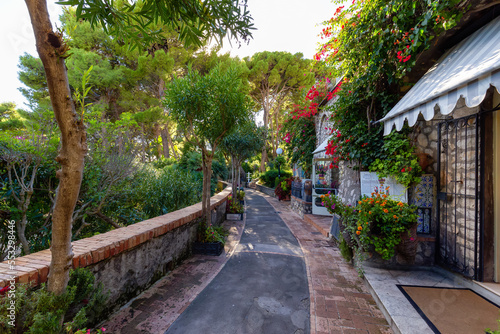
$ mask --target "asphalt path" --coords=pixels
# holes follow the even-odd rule
[[[292,334],[310,333],[309,307],[310,303],[306,267],[301,249],[296,239],[271,205],[257,192],[248,189],[246,193],[246,223],[242,238],[235,252],[212,282],[203,290],[169,328],[165,333],[198,334],[223,334],[228,333],[235,334],[268,334]]]

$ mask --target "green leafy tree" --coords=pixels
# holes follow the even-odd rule
[[[187,141],[199,148],[202,154],[203,187],[202,210],[208,227],[211,223],[210,200],[210,183],[213,158],[216,150],[226,136],[234,130],[237,125],[248,119],[249,113],[249,102],[246,95],[241,91],[242,83],[240,77],[240,73],[237,68],[232,67],[225,71],[221,70],[220,67],[216,67],[205,76],[193,71],[184,78],[177,79],[171,82],[166,91],[165,98],[165,106],[177,123],[179,128],[183,133]]]
[[[21,129],[25,127],[22,117],[22,111],[16,108],[15,103],[11,102],[0,103],[0,131],[13,131]]]
[[[64,294],[69,278],[69,271],[73,254],[71,250],[71,221],[76,202],[78,198],[84,167],[84,160],[87,150],[85,125],[76,113],[69,84],[65,61],[69,55],[69,45],[64,41],[62,33],[53,31],[45,0],[25,0],[36,40],[37,50],[44,68],[52,107],[61,135],[61,148],[56,160],[62,167],[57,173],[59,180],[52,221],[52,239],[51,248],[52,256],[48,284],[48,290],[58,295]],[[106,32],[114,32],[118,37],[137,45],[154,41],[157,32],[149,30],[150,23],[160,21],[169,26],[174,30],[178,29],[180,39],[189,44],[199,45],[212,36],[217,36],[221,41],[225,36],[246,38],[250,37],[251,18],[245,7],[240,7],[238,1],[232,0],[193,2],[181,2],[169,3],[146,0],[140,3],[123,1],[119,7],[112,7],[109,2],[88,0],[72,0],[59,3],[77,6],[77,17],[88,20],[95,28],[100,23]]]
[[[269,136],[269,140],[263,148],[260,168],[263,173],[265,170],[265,163],[268,159],[267,154],[267,146],[270,145],[274,156],[279,143],[279,139],[278,132],[282,122],[282,116],[288,104],[295,99],[300,97],[300,93],[305,86],[310,86],[314,81],[314,73],[310,71],[310,67],[311,61],[303,58],[303,54],[299,53],[293,55],[287,52],[266,52],[255,53],[251,58],[246,58],[245,61],[249,71],[248,76],[251,87],[250,94],[256,105],[256,110],[263,110],[263,122],[266,138]]]
[[[254,122],[249,121],[238,126],[232,133],[225,137],[222,143],[222,149],[231,157],[232,165],[232,176],[233,202],[236,202],[237,198],[237,183],[240,179],[240,175],[239,173],[242,162],[259,152],[264,144],[264,138],[262,130],[257,127]]]

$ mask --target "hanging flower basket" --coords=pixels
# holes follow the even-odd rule
[[[401,239],[400,243],[396,247],[397,253],[407,261],[412,262],[414,261],[417,251],[418,242],[417,239],[417,224],[413,224],[407,232],[401,232]]]

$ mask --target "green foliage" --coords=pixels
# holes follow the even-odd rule
[[[233,131],[229,135],[225,137],[221,145],[222,150],[228,153],[231,157],[233,159],[240,163],[244,160],[249,158],[261,150],[264,144],[264,138],[263,131],[257,127],[253,121],[249,120],[248,121],[240,125]]]
[[[162,169],[173,165],[177,163],[177,161],[173,158],[162,158],[153,162],[153,166],[158,169]]]
[[[15,103],[9,102],[0,103],[0,129],[2,132],[7,131],[12,131],[19,130],[26,127],[21,117],[21,111],[17,109]]]
[[[214,151],[223,139],[227,135],[238,125],[246,121],[249,115],[249,102],[247,98],[240,90],[242,84],[239,69],[233,66],[224,71],[219,66],[211,70],[207,75],[203,76],[191,70],[186,77],[173,80],[166,89],[164,103],[170,114],[175,120],[188,141],[202,149],[210,146]]]
[[[264,184],[264,185],[268,187],[275,188],[277,185],[276,181],[278,177],[278,170],[274,169],[272,169],[260,174],[260,179]],[[281,170],[280,172],[280,176],[282,180],[283,180],[292,176],[291,172]]]
[[[239,201],[243,201],[245,197],[245,192],[242,190],[238,190],[237,193],[237,198]]]
[[[231,194],[228,198],[227,207],[227,212],[230,213],[242,213],[244,212],[244,208],[242,204],[241,205],[239,201],[234,201],[233,202],[232,197]]]
[[[92,326],[103,320],[109,309],[106,304],[107,296],[102,290],[102,284],[96,284],[93,274],[87,269],[70,270],[70,280],[67,291],[59,297],[49,292],[44,284],[38,290],[32,290],[27,284],[16,284],[15,296],[16,300],[16,332],[39,334],[72,332],[79,328],[86,326]],[[8,324],[9,319],[3,316],[0,320],[0,328],[2,333],[15,333]],[[4,296],[0,298],[0,314],[8,314],[7,309],[10,305],[10,299]]]
[[[197,172],[201,172],[202,168],[202,155],[197,151],[186,151],[181,157],[178,162],[179,167],[188,171]],[[212,180],[217,182],[217,178],[226,179],[228,173],[228,169],[226,164],[222,157],[216,155],[216,160],[213,160],[212,165]]]
[[[220,242],[225,245],[225,239],[229,234],[227,230],[222,226],[215,226],[211,224],[207,227],[205,223],[200,223],[198,230],[200,242],[207,243]]]
[[[381,178],[391,176],[395,178],[395,180],[406,187],[408,187],[412,184],[416,184],[420,182],[420,176],[423,174],[417,157],[414,153],[414,148],[408,140],[408,138],[403,134],[393,131],[390,135],[386,136],[383,144],[379,152],[379,155],[375,161],[370,165],[369,170],[376,173]]]
[[[347,243],[343,237],[341,233],[339,239],[338,247],[342,256],[347,262],[351,262],[351,261],[353,257],[353,252],[351,248]]]
[[[298,163],[306,174],[310,175],[312,171],[312,162],[313,156],[312,152],[316,149],[316,136],[315,117],[297,117],[296,112],[290,112],[285,116],[286,118],[283,126],[280,131],[280,134],[284,142],[285,148],[285,152],[289,160],[293,164]]]
[[[315,60],[322,60],[331,67],[331,77],[343,78],[337,85],[333,92],[337,99],[329,109],[336,131],[333,135],[332,142],[326,151],[337,161],[358,161],[361,168],[368,168],[378,158],[383,161],[384,150],[383,145],[382,127],[370,123],[383,117],[399,99],[403,87],[411,85],[408,81],[408,74],[416,63],[417,55],[431,46],[431,40],[445,30],[452,28],[458,21],[462,14],[458,6],[459,0],[429,1],[377,0],[373,1],[356,1],[350,6],[340,7],[332,18],[326,22],[321,36],[327,40],[315,56]],[[416,180],[418,172],[412,168],[416,175],[399,176],[401,168],[393,175],[407,184]],[[408,157],[401,157],[401,164],[410,164]],[[388,168],[375,166],[377,171],[382,170],[392,173]],[[341,0],[334,2],[341,5]],[[324,62],[316,65],[322,67]]]
[[[498,319],[497,322],[499,323],[498,330],[491,330],[490,328],[486,329],[485,328],[485,333],[488,334],[500,334],[500,319]]]
[[[143,170],[140,177],[141,182],[136,189],[136,198],[142,205],[142,210],[148,218],[162,215],[196,203],[201,201],[201,190],[202,185],[201,180],[201,173],[194,173],[178,168],[168,167],[158,171],[147,168]]]
[[[370,245],[374,245],[375,251],[381,255],[383,259],[390,259],[395,254],[395,246],[401,242],[401,233],[405,232],[417,222],[416,207],[392,199],[384,193],[372,193],[372,197],[365,197],[359,201],[357,206],[353,208],[345,205],[337,196],[329,194],[320,196],[323,204],[330,212],[341,216],[345,229],[352,239],[357,241],[357,248],[361,251],[367,251]]]
[[[289,198],[291,194],[291,190],[293,178],[291,177],[281,177],[276,179],[276,183],[277,183],[275,190],[275,194],[278,198],[280,200],[284,200],[288,197]]]
[[[271,169],[273,170],[269,170],[264,173],[261,173],[260,178],[260,179],[264,184],[265,185],[269,187],[274,187],[275,185],[275,180],[278,176],[278,170]]]
[[[160,22],[170,29],[179,33],[179,39],[188,44],[200,45],[211,38],[215,38],[222,43],[223,37],[249,39],[253,28],[252,19],[246,5],[241,7],[239,2],[234,0],[217,1],[213,0],[193,3],[159,3],[154,0],[147,0],[139,3],[115,2],[111,6],[107,3],[88,0],[62,0],[59,4],[69,6],[77,6],[76,12],[79,18],[90,22],[93,27],[102,26],[105,32],[117,37],[118,39],[123,40],[133,48],[138,46],[165,42],[160,38],[162,30],[150,24]]]

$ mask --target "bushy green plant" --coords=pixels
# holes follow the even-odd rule
[[[243,213],[244,211],[244,207],[240,204],[238,200],[233,202],[232,195],[230,195],[228,196],[227,205],[227,212],[230,213]]]
[[[141,182],[136,190],[137,200],[143,205],[142,209],[148,218],[159,216],[174,211],[201,201],[201,197],[202,177],[201,173],[194,173],[178,168],[169,167],[162,170],[146,169],[142,172]]]
[[[386,136],[379,155],[375,161],[369,166],[369,170],[376,173],[381,178],[391,176],[398,182],[406,187],[420,182],[420,176],[423,174],[416,155],[414,155],[414,148],[408,140],[405,134],[393,132],[390,135]]]
[[[277,186],[276,181],[278,177],[278,170],[272,169],[260,174],[260,179],[264,184],[265,186],[273,188]],[[292,176],[292,172],[286,171],[281,170],[279,174],[282,179],[282,180]]]
[[[239,201],[243,201],[245,197],[245,191],[241,190],[238,190],[237,193],[237,198]]]
[[[207,227],[205,223],[200,223],[199,228],[200,242],[207,243],[222,242],[220,243],[225,244],[225,239],[229,234],[227,230],[224,227],[220,226],[215,226],[211,224]]]
[[[275,180],[278,176],[278,171],[273,169],[272,169],[260,174],[260,179],[264,184],[266,186],[270,187],[274,187],[275,181]]]
[[[344,205],[340,199],[335,195],[327,194],[321,196],[323,205],[332,213],[340,214],[344,230],[351,238],[357,242],[357,247],[360,251],[364,251],[368,250],[370,245],[374,246],[376,252],[380,254],[383,259],[390,259],[395,254],[395,246],[399,244],[401,240],[401,233],[407,231],[417,222],[416,207],[393,199],[384,193],[374,192],[371,196],[362,198],[354,208]]]
[[[103,293],[101,284],[96,284],[93,274],[87,269],[70,270],[70,279],[67,290],[64,294],[57,296],[47,291],[44,283],[40,289],[32,290],[28,284],[16,284],[16,325],[14,330],[8,323],[9,319],[5,317],[0,318],[0,333],[60,333],[67,332],[72,333],[79,328],[95,325],[107,315],[107,294]],[[10,299],[0,295],[0,314],[8,314],[7,309],[10,305]]]
[[[351,248],[349,246],[346,241],[341,234],[339,238],[338,246],[342,256],[347,262],[350,262],[352,260],[353,256],[353,252]]]
[[[291,190],[293,178],[292,177],[288,177],[280,181],[278,181],[282,178],[276,180],[278,184],[275,189],[275,194],[278,198],[280,200],[284,200],[291,195]]]

